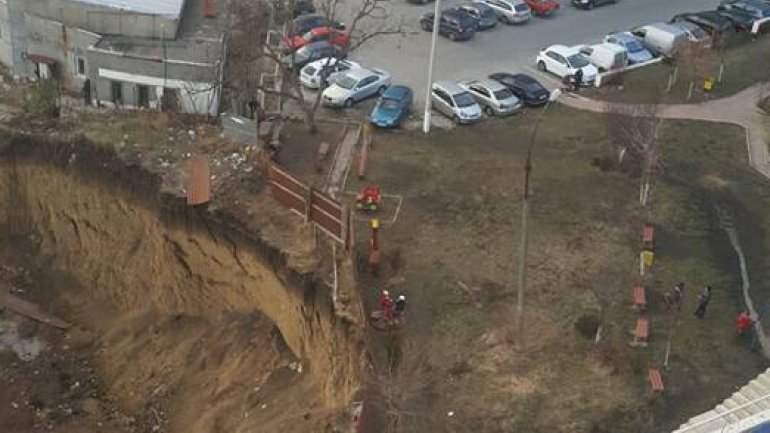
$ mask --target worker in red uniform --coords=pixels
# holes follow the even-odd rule
[[[383,289],[379,297],[379,304],[384,317],[389,320],[393,320],[392,319],[394,315],[393,306],[393,301],[388,291]]]
[[[739,335],[742,335],[746,332],[752,327],[754,323],[754,319],[744,310],[737,316],[736,323],[738,330]]]

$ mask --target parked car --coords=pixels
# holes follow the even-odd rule
[[[599,6],[609,4],[616,4],[618,0],[572,0],[572,4],[577,8],[582,9],[588,9],[588,10],[592,9],[596,6]]]
[[[659,22],[637,27],[631,30],[630,34],[638,38],[644,45],[649,50],[656,55],[661,55],[667,57],[673,57],[676,53],[688,40],[686,32],[679,28],[667,23]]]
[[[733,23],[734,29],[737,32],[747,32],[751,31],[755,20],[754,16],[744,10],[738,9],[721,9],[717,12],[728,19]]]
[[[333,45],[326,41],[319,41],[310,43],[292,53],[285,55],[282,61],[294,69],[294,70],[299,71],[307,64],[323,58],[329,57],[346,58],[346,50],[338,46]]]
[[[560,3],[555,0],[524,0],[529,7],[532,13],[533,14],[538,16],[543,17],[547,16],[553,13],[560,8]]]
[[[441,12],[439,28],[439,34],[446,36],[452,41],[467,40],[474,36],[476,29],[476,23],[474,19],[465,14],[453,9],[446,9]],[[423,15],[420,19],[420,25],[423,30],[432,32],[434,24],[434,13],[430,12]]]
[[[495,10],[483,3],[476,3],[469,3],[460,5],[456,9],[461,12],[466,14],[477,21],[477,30],[486,30],[496,26],[498,19]]]
[[[316,9],[314,5],[312,0],[294,0],[292,15],[295,18],[301,15],[306,14],[312,14],[316,12]]]
[[[728,0],[721,2],[717,9],[738,9],[746,12],[752,15],[756,19],[770,17],[770,5],[766,2],[755,0]]]
[[[391,75],[384,70],[375,68],[369,69],[360,68],[351,70],[340,77],[332,84],[323,91],[322,98],[322,104],[326,106],[335,107],[350,107],[356,102],[377,94],[382,94],[391,83]]]
[[[530,7],[522,0],[473,0],[476,2],[484,4],[493,9],[501,21],[507,24],[523,23],[529,20],[531,13]]]
[[[653,54],[642,44],[638,38],[627,32],[615,32],[604,37],[604,42],[621,46],[626,49],[629,63],[633,64],[645,62],[653,59]]]
[[[619,45],[607,43],[601,43],[594,45],[587,45],[579,47],[579,51],[601,72],[622,68],[628,66],[628,54],[627,50]]]
[[[496,81],[505,86],[518,98],[528,106],[541,106],[547,103],[551,92],[535,79],[530,76],[525,74],[493,73],[487,78]]]
[[[508,89],[498,82],[486,79],[480,80],[467,80],[458,82],[459,86],[470,93],[485,113],[489,116],[505,116],[513,114],[519,111],[522,106],[522,102]]]
[[[369,118],[370,122],[379,127],[397,127],[407,116],[413,102],[413,92],[409,87],[401,85],[395,85],[387,88],[382,94],[374,108]]]
[[[673,23],[673,25],[680,28],[686,32],[689,40],[692,43],[703,48],[711,48],[713,39],[707,32],[697,25],[688,21],[678,21]]]
[[[325,16],[318,14],[308,14],[306,15],[301,15],[295,18],[292,24],[290,35],[302,35],[314,28],[328,25],[328,21]]]
[[[713,11],[689,12],[676,15],[669,21],[672,23],[683,21],[690,22],[700,27],[710,35],[714,39],[723,37],[728,33],[733,31],[734,26],[731,20],[721,15],[715,10]]]
[[[360,69],[361,65],[353,61],[329,57],[314,61],[304,66],[300,72],[300,81],[306,88],[315,89],[326,87],[330,84],[335,82],[338,77],[352,69]]]
[[[420,4],[424,5],[431,1],[435,1],[433,0],[407,0],[408,2],[416,4]]]
[[[294,51],[312,42],[327,41],[333,45],[343,47],[347,47],[350,42],[349,34],[345,31],[326,26],[314,28],[304,34],[291,37],[286,37],[282,40],[281,47],[283,51],[288,52]]]
[[[480,107],[471,94],[459,86],[457,83],[449,81],[440,81],[432,83],[431,92],[431,104],[433,108],[452,119],[457,124],[469,124],[481,121],[481,111]]]
[[[539,52],[536,59],[538,69],[544,72],[549,72],[559,77],[573,76],[580,68],[583,76],[581,85],[592,85],[595,81],[598,71],[578,49],[577,47],[569,47],[562,45],[552,45]]]

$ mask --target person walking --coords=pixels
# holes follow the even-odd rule
[[[389,292],[387,290],[383,290],[379,297],[379,304],[381,308],[382,313],[385,318],[389,320],[393,318],[393,302]]]
[[[397,316],[403,315],[405,308],[406,303],[406,299],[405,295],[399,295],[396,300],[395,303],[394,309],[396,313]]]
[[[745,310],[741,311],[736,320],[736,325],[738,329],[738,334],[742,335],[748,331],[754,325],[755,321]]]
[[[579,92],[583,79],[583,72],[582,68],[578,68],[574,75],[575,83],[574,90],[576,93]]]
[[[677,307],[677,311],[681,311],[681,308],[683,303],[684,289],[685,285],[684,282],[680,282],[676,284],[673,290],[673,304]]]
[[[712,288],[709,286],[705,286],[704,290],[698,298],[698,306],[694,314],[699,318],[703,318],[705,316],[706,310],[710,301],[712,292]]]

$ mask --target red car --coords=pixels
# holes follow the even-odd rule
[[[348,46],[350,42],[349,35],[346,31],[339,30],[328,26],[314,28],[300,36],[285,37],[282,42],[282,48],[288,52],[293,52],[312,42],[327,41],[333,45],[344,47]]]
[[[558,1],[554,0],[524,0],[531,10],[532,14],[543,17],[550,14],[559,9],[560,5]]]

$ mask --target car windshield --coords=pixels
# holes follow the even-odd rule
[[[457,93],[453,98],[457,106],[462,108],[471,106],[475,104],[475,101],[471,95],[467,92]]]
[[[312,66],[306,66],[303,71],[306,75],[310,75],[311,76],[315,74],[316,70],[316,68]]]
[[[529,9],[527,5],[524,3],[519,3],[514,6],[514,9],[518,12],[524,12],[528,10]]]
[[[351,89],[356,85],[357,81],[353,78],[347,75],[344,76],[336,81],[336,85],[345,89]]]
[[[630,40],[626,42],[626,49],[630,52],[638,52],[643,50],[644,48],[641,43],[637,40]]]
[[[567,58],[568,62],[572,67],[577,68],[581,68],[586,66],[589,64],[588,60],[581,54],[577,53],[572,55]]]
[[[384,109],[395,109],[399,108],[399,101],[394,99],[391,99],[383,98],[380,103],[379,106]]]
[[[514,95],[507,89],[502,89],[497,91],[496,92],[495,90],[494,95],[497,100],[503,100],[511,98]]]
[[[494,11],[491,9],[485,9],[481,12],[481,16],[482,18],[491,19],[496,19],[496,15]]]

